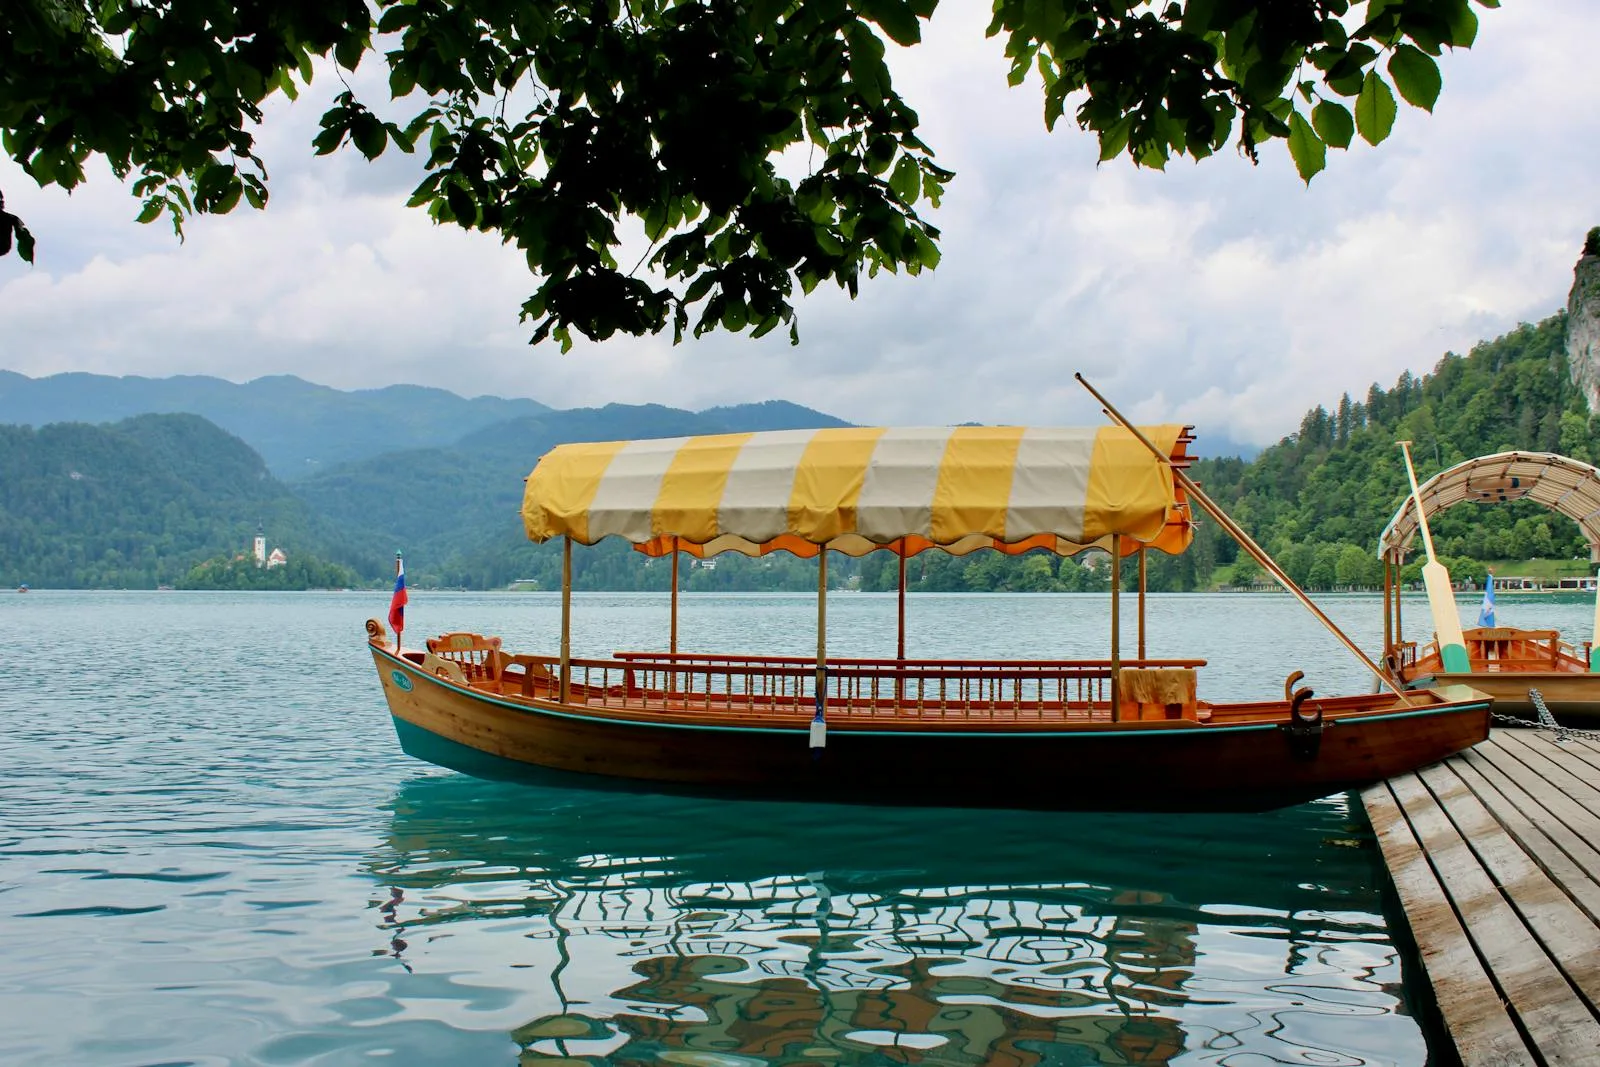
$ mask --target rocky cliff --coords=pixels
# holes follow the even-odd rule
[[[1573,383],[1583,391],[1591,413],[1600,415],[1600,226],[1588,232],[1582,256],[1575,267],[1575,280],[1569,296],[1566,335],[1566,349]]]

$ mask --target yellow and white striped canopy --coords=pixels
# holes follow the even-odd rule
[[[1143,545],[1177,553],[1193,538],[1188,508],[1169,468],[1122,428],[935,427],[931,428],[842,428],[559,445],[544,456],[527,480],[522,513],[529,539],[540,542],[564,535],[586,545],[616,535],[655,555],[682,548],[701,556],[731,549],[754,555],[777,548],[812,556],[822,546],[856,555],[882,547],[909,555],[931,546],[958,553],[988,546],[1015,553],[1040,546],[1068,555],[1092,546],[1108,547],[1113,533],[1126,536],[1130,552]],[[1183,463],[1189,438],[1185,427],[1164,424],[1143,431],[1164,453]]]

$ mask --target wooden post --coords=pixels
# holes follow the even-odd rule
[[[1111,544],[1111,587],[1110,686],[1111,717],[1113,722],[1120,721],[1120,573],[1121,534],[1113,533]]]
[[[1590,673],[1600,673],[1600,650],[1595,647],[1600,644],[1600,590],[1597,590],[1594,617],[1594,627],[1588,653],[1588,669]]]
[[[670,576],[671,580],[670,623],[670,635],[669,652],[675,655],[678,650],[678,604],[679,582],[679,561],[678,538],[675,534],[672,540],[672,555]]]
[[[905,539],[901,538],[898,554],[898,615],[897,638],[897,671],[895,685],[895,700],[897,707],[904,702],[904,678],[906,603],[906,574]]]
[[[814,713],[809,732],[809,745],[815,754],[826,745],[825,713],[826,709],[826,624],[827,548],[820,545],[817,611],[817,650],[814,703]]]
[[[825,666],[826,648],[826,597],[827,575],[826,547],[819,552],[819,575],[817,601],[817,664],[819,683]]]
[[[1386,551],[1382,557],[1383,570],[1384,618],[1383,652],[1386,659],[1393,650],[1393,617],[1392,598],[1394,593],[1393,586],[1393,566]]]
[[[904,661],[906,653],[905,644],[906,598],[906,559],[903,553],[904,549],[902,540],[902,547],[898,559],[898,619],[897,660]]]
[[[570,656],[571,589],[572,585],[572,543],[570,535],[563,536],[562,589],[562,607],[560,653],[560,703],[567,704],[570,699],[571,671]]]
[[[1146,547],[1141,544],[1138,550],[1138,622],[1137,633],[1138,659],[1142,661],[1146,658],[1146,612],[1147,570]]]
[[[1401,607],[1402,603],[1403,583],[1401,577],[1403,558],[1394,563],[1395,581],[1394,610],[1394,642],[1397,649],[1403,642],[1402,611]]]

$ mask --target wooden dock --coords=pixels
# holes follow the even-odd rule
[[[1502,727],[1485,742],[1442,763],[1372,786],[1361,794],[1415,940],[1446,1029],[1464,1067],[1523,1065],[1530,1067],[1593,1067],[1600,1064],[1600,769],[1600,742],[1573,738],[1561,743],[1552,731]]]

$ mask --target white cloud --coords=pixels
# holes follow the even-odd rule
[[[923,46],[895,56],[897,77],[942,161],[959,173],[934,221],[944,232],[944,262],[934,274],[867,281],[857,302],[823,290],[799,303],[802,345],[714,336],[677,347],[660,338],[529,349],[517,309],[533,285],[518,255],[490,238],[437,227],[402,203],[419,172],[416,159],[309,158],[319,107],[311,99],[275,108],[261,139],[275,189],[269,212],[193,221],[181,247],[164,228],[132,225],[137,205],[103,173],[72,197],[35,189],[8,164],[0,164],[0,187],[41,239],[38,268],[0,260],[0,366],[36,375],[68,370],[147,374],[206,373],[237,379],[287,372],[348,389],[408,380],[471,394],[529,395],[558,406],[650,401],[695,407],[784,396],[860,422],[1074,422],[1099,418],[1070,375],[1080,369],[1138,417],[1191,419],[1206,434],[1262,442],[1295,429],[1305,408],[1414,370],[1562,305],[1582,234],[1599,220],[1600,73],[1583,45],[1600,32],[1600,10],[1580,0],[1484,11],[1478,47],[1445,59],[1445,90],[1433,117],[1404,107],[1393,139],[1381,147],[1330,153],[1330,168],[1305,189],[1276,144],[1257,168],[1231,155],[1152,174],[1120,161],[1096,167],[1096,145],[1067,120],[1046,135],[1037,86],[1007,89],[1001,43],[983,38],[987,4],[943,4]]]

